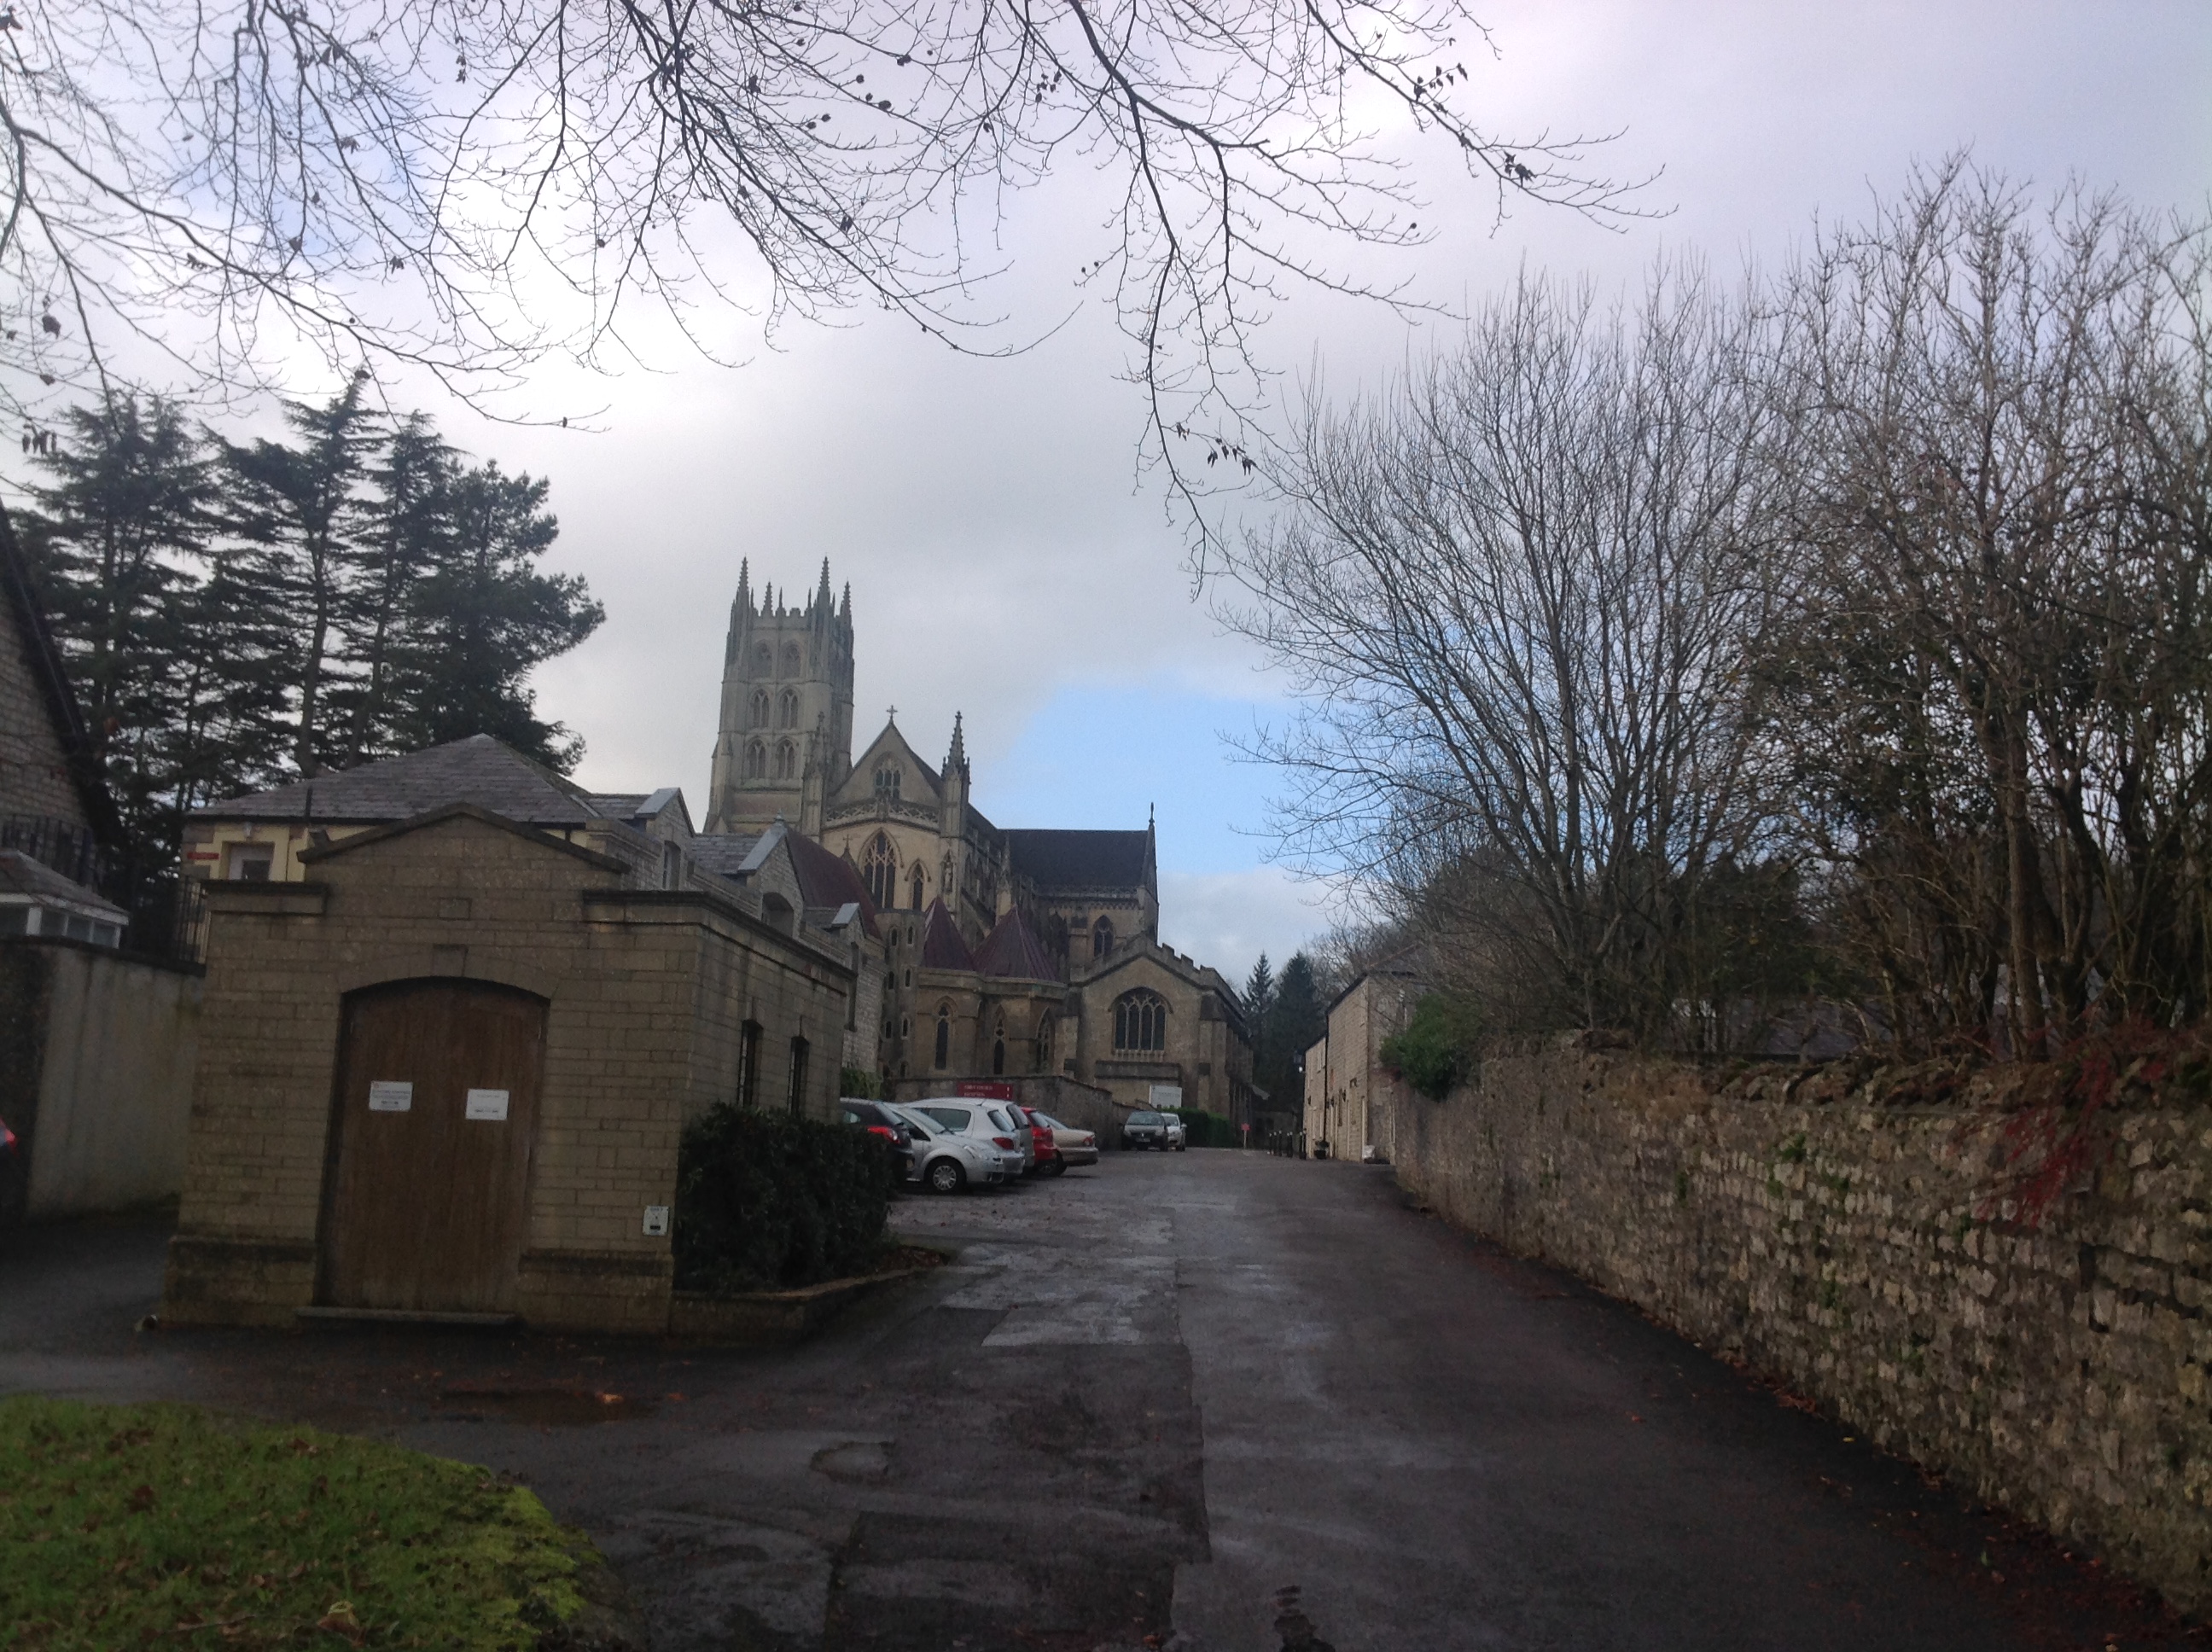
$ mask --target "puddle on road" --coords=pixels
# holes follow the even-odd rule
[[[599,1424],[649,1416],[659,1407],[656,1400],[603,1391],[558,1388],[503,1388],[459,1387],[441,1390],[438,1410],[447,1417],[461,1419],[512,1421],[536,1425],[569,1426]]]

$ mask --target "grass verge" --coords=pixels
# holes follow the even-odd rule
[[[577,1585],[581,1538],[558,1527],[535,1496],[479,1468],[382,1443],[300,1428],[259,1425],[179,1406],[106,1406],[21,1395],[0,1400],[0,1647],[50,1649],[132,1647],[433,1647],[464,1652],[530,1649],[583,1607]]]

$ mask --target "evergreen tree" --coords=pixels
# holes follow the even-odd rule
[[[411,414],[393,428],[367,474],[374,491],[360,508],[357,547],[359,583],[347,645],[354,674],[333,695],[334,726],[343,726],[343,765],[412,748],[399,724],[404,719],[405,677],[422,668],[416,634],[422,629],[416,610],[420,583],[439,566],[450,540],[454,452],[436,434],[427,415]]]
[[[371,555],[357,544],[364,513],[359,490],[367,480],[371,453],[382,434],[374,416],[362,405],[359,380],[323,407],[287,402],[283,416],[298,445],[260,439],[246,446],[222,444],[231,479],[232,530],[252,551],[239,574],[284,616],[289,645],[283,667],[294,715],[291,759],[299,774],[312,777],[337,756],[331,730],[331,700],[342,709],[349,695],[342,644],[361,628],[373,582],[365,576]]]
[[[1302,950],[1287,961],[1276,981],[1264,1036],[1268,1060],[1265,1073],[1256,1080],[1285,1106],[1301,1105],[1303,1061],[1306,1050],[1322,1037],[1327,1027],[1327,1005],[1322,982],[1309,956]]]
[[[1266,954],[1262,951],[1248,978],[1243,993],[1246,1022],[1251,1041],[1251,1052],[1255,1082],[1264,1089],[1268,1087],[1259,1075],[1267,1071],[1270,1047],[1267,1037],[1268,1019],[1273,1008],[1276,990],[1276,979]],[[1281,1098],[1273,1098],[1279,1105]]]

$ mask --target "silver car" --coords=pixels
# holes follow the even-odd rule
[[[1034,1141],[1027,1127],[1018,1128],[1006,1108],[1001,1103],[970,1098],[932,1098],[927,1101],[907,1104],[943,1128],[993,1147],[1004,1157],[1008,1181],[1019,1179],[1034,1165]]]
[[[998,1186],[1009,1178],[1003,1153],[989,1142],[949,1128],[914,1108],[884,1104],[885,1111],[899,1118],[913,1133],[913,1147],[921,1181],[933,1191],[949,1194],[967,1187]]]

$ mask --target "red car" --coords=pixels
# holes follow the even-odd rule
[[[1065,1173],[1066,1165],[1058,1149],[1053,1128],[1042,1121],[1035,1109],[1013,1105],[1011,1108],[1030,1130],[1034,1151],[1034,1174],[1059,1175]]]

